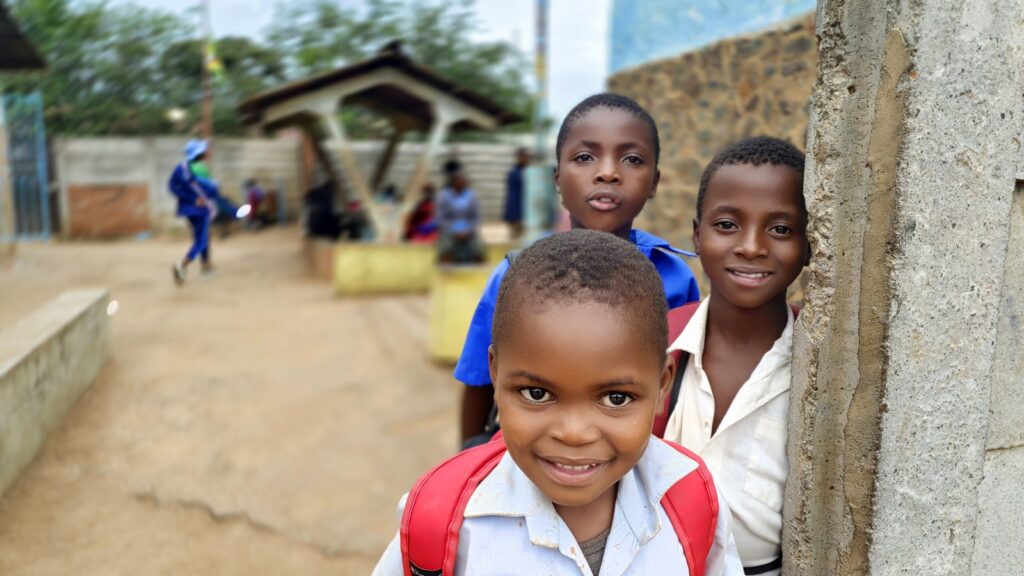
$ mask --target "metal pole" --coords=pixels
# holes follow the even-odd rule
[[[209,141],[213,136],[213,98],[211,86],[210,68],[213,58],[211,50],[212,44],[212,35],[209,0],[202,0],[203,30],[203,64],[202,87],[203,92],[202,103],[202,137]]]
[[[544,125],[547,114],[548,83],[547,78],[547,36],[548,0],[537,0],[536,10],[535,72],[537,93],[534,113],[535,149],[538,159],[546,157],[545,151],[546,145],[546,129]]]
[[[535,151],[534,162],[526,169],[524,181],[526,201],[525,206],[525,234],[524,243],[528,245],[548,232],[552,224],[553,200],[555,194],[551,166],[547,165],[547,131],[545,125],[547,114],[547,25],[549,0],[537,0],[536,7],[535,74],[536,80],[536,99],[534,113]]]

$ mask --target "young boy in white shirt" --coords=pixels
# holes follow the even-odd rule
[[[402,527],[373,572],[378,576],[407,574],[468,575],[540,574],[598,576],[605,574],[638,576],[696,574],[739,576],[743,572],[731,534],[729,513],[699,459],[651,435],[652,423],[674,377],[674,363],[667,355],[666,301],[662,282],[653,264],[630,243],[607,233],[577,229],[540,240],[516,259],[501,284],[494,316],[489,366],[502,421],[502,438],[464,452],[426,474],[402,503]],[[475,465],[459,479],[450,473],[452,468],[489,450],[495,453],[490,467]],[[444,496],[463,505],[452,522],[452,506],[437,505],[437,483],[469,486]],[[445,537],[421,529],[420,513],[438,519]],[[426,541],[431,565],[417,564],[412,552]],[[693,506],[665,503],[683,487],[682,499]],[[678,527],[697,518],[701,521],[690,533]]]
[[[712,289],[670,348],[688,354],[678,397],[663,438],[682,444],[702,456],[731,507],[738,550],[747,574],[778,575],[781,571],[782,502],[788,469],[786,449],[789,402],[790,368],[794,314],[786,301],[787,287],[796,279],[810,257],[806,230],[807,216],[802,189],[804,155],[791,144],[774,138],[760,137],[740,141],[714,158],[702,176],[693,228],[694,243]]]

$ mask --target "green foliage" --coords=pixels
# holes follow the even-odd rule
[[[5,80],[6,89],[12,92],[42,91],[48,132],[63,135],[156,134],[186,131],[197,124],[201,114],[203,50],[195,12],[186,17],[132,5],[109,5],[103,0],[7,0],[7,6],[24,32],[50,64],[46,72],[16,75]],[[275,9],[274,22],[266,32],[266,44],[246,37],[224,37],[217,40],[217,52],[225,71],[214,84],[214,133],[236,134],[242,131],[235,108],[243,99],[284,82],[318,73],[370,56],[389,41],[400,37],[410,55],[438,72],[526,116],[533,102],[524,84],[525,63],[522,55],[505,42],[473,43],[468,34],[476,26],[471,1],[437,2],[390,0],[367,0],[361,10],[340,7],[342,3],[330,0],[301,0],[281,3]],[[171,108],[185,109],[188,118],[180,125],[173,125],[166,115]],[[365,114],[357,112],[349,115],[358,124],[373,125]]]

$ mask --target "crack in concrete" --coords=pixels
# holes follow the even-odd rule
[[[296,544],[306,547],[311,548],[326,557],[333,558],[358,558],[374,560],[375,556],[352,552],[342,551],[314,544],[255,519],[247,512],[243,511],[225,512],[218,511],[209,503],[199,500],[178,497],[167,499],[159,497],[153,489],[148,491],[138,491],[134,493],[136,499],[159,508],[167,508],[176,507],[201,511],[219,524],[234,522],[239,522],[257,531],[273,536],[282,538]]]

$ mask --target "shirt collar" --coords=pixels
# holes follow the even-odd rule
[[[787,304],[787,323],[782,333],[758,363],[747,382],[767,380],[767,385],[758,390],[755,397],[748,396],[749,392],[743,389],[748,387],[744,384],[722,422],[719,429],[743,417],[790,388],[790,378],[770,378],[772,374],[791,363],[792,353],[792,340],[795,318],[792,310]],[[669,351],[682,350],[690,355],[697,369],[703,371],[702,360],[710,296],[702,301],[681,334],[669,346]]]
[[[671,246],[669,242],[661,238],[643,230],[633,228],[630,232],[630,241],[639,247],[649,249],[660,249],[675,253],[693,257],[697,255],[694,253],[676,248]]]
[[[464,518],[491,516],[524,517],[530,541],[535,545],[556,549],[572,544],[571,534],[565,529],[551,502],[529,479],[515,463],[507,452],[496,467],[477,487],[466,506]],[[672,485],[697,468],[697,464],[659,439],[651,437],[646,450],[638,463],[619,482],[616,506],[616,516],[622,516],[639,545],[643,545],[654,537],[661,528],[658,511],[662,497]]]

